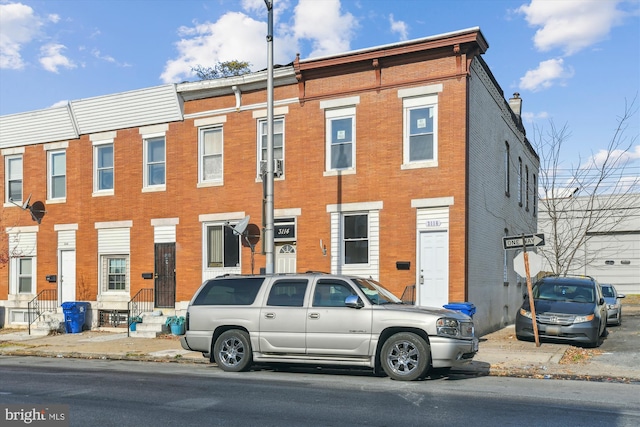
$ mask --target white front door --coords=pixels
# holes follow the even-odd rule
[[[289,243],[284,244],[276,244],[275,249],[276,268],[275,273],[296,273],[296,246]]]
[[[420,253],[418,271],[419,275],[416,293],[418,301],[418,305],[423,306],[440,307],[449,303],[448,299],[449,293],[449,284],[448,275],[449,267],[448,256],[449,252],[448,241],[448,231],[420,232]]]
[[[60,289],[60,303],[72,301],[75,301],[76,297],[76,252],[73,250],[60,251],[60,267],[59,271],[60,275],[59,283]]]

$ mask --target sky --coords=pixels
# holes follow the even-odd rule
[[[508,100],[517,91],[523,100],[523,118],[528,137],[533,144],[554,127],[569,130],[563,145],[561,166],[568,169],[602,158],[627,107],[635,100],[636,111],[640,103],[640,0],[274,0],[274,63],[292,63],[297,53],[305,59],[416,39],[479,26],[490,47],[483,56]],[[70,101],[172,83],[198,80],[191,69],[196,66],[210,67],[221,61],[237,60],[250,62],[253,72],[267,68],[267,9],[264,0],[0,0],[0,116],[62,105]],[[626,123],[622,143],[631,148],[625,153],[626,175],[640,176],[640,115],[637,111]]]

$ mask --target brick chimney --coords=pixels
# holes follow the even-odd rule
[[[509,99],[509,104],[513,112],[519,117],[521,116],[522,106],[522,99],[520,98],[520,94],[516,92],[517,93],[514,93],[512,98]]]

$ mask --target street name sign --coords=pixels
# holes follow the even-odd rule
[[[537,233],[539,234],[534,234],[515,236],[503,237],[503,245],[504,249],[521,249],[523,246],[528,247],[536,247],[545,245],[545,239],[543,233]]]

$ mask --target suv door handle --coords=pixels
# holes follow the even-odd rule
[[[266,313],[265,316],[265,318],[270,319],[276,318],[275,313]]]
[[[310,313],[309,316],[309,318],[314,319],[316,319],[320,317],[320,314],[318,313]]]

